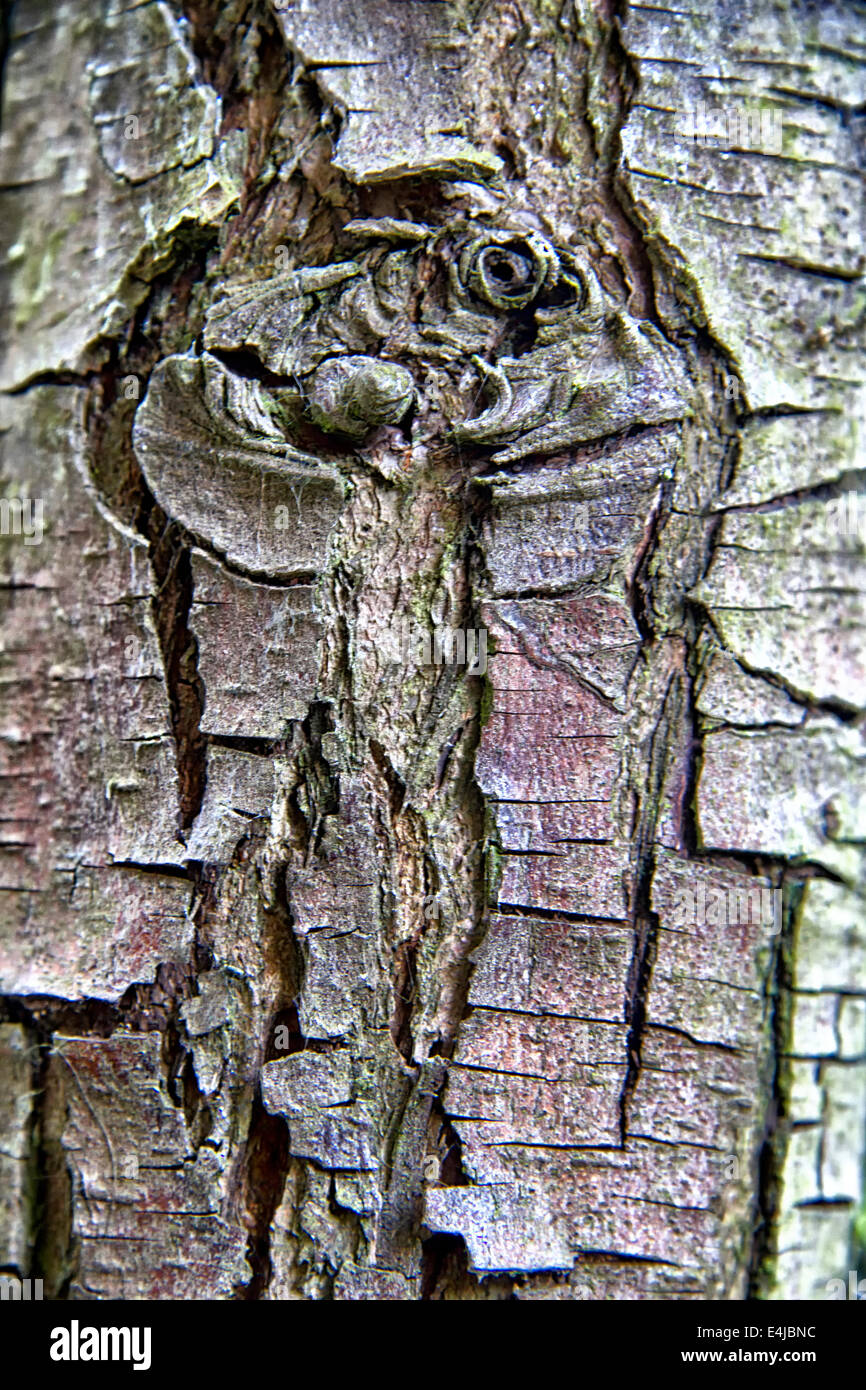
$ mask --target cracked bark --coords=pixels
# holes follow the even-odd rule
[[[0,1053],[0,1267],[43,1278],[51,1296],[366,1299],[815,1298],[862,1257],[866,1095],[866,937],[863,925],[863,619],[862,56],[851,7],[750,4],[701,12],[606,4],[317,4],[17,2],[11,9],[0,140],[5,336],[0,372],[4,493],[44,500],[42,543],[0,535],[4,627]],[[302,401],[321,363],[344,354],[398,363],[415,383],[412,409],[351,443]],[[405,621],[487,633],[487,671],[387,663],[385,632]],[[781,149],[683,134],[689,113],[704,100],[729,113],[757,103],[784,123]],[[719,908],[758,887],[782,895],[772,925]],[[532,254],[544,260],[545,290],[506,307]],[[503,291],[477,333],[480,289],[494,273]],[[495,240],[486,263],[472,250],[481,228]],[[860,497],[860,531],[840,526]]]

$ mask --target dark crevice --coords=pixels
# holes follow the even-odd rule
[[[342,1227],[348,1238],[348,1252],[353,1259],[357,1259],[360,1250],[365,1250],[367,1245],[363,1224],[358,1213],[350,1207],[342,1205],[338,1200],[336,1170],[331,1170],[328,1194],[328,1209],[336,1224]]]
[[[193,599],[193,582],[190,550],[183,542],[181,528],[167,520],[155,503],[148,511],[146,523],[150,556],[156,587],[152,602],[154,621],[162,652],[176,752],[181,832],[189,830],[200,810],[205,790],[207,739],[200,727],[205,701],[204,685],[198,673],[198,645],[189,623]]]
[[[276,1011],[268,1028],[266,1038],[264,1061],[268,1062],[309,1050],[314,1051],[329,1051],[331,1047],[308,1040],[303,1033],[300,1022],[297,1004],[293,1003]]]
[[[160,1035],[169,1097],[184,1110],[195,1145],[205,1138],[211,1126],[208,1109],[201,1104],[190,1056],[181,1043],[178,1022],[180,1005],[193,994],[191,971],[170,963],[159,964],[151,984],[132,984],[117,1003],[91,998],[72,1002],[42,995],[0,998],[0,1021],[20,1023],[31,1038],[35,1051],[33,1157],[33,1275],[44,1280],[46,1298],[67,1299],[75,1272],[78,1246],[73,1236],[72,1206],[73,1180],[61,1138],[68,1118],[63,1045],[64,1037],[108,1039],[118,1032],[137,1034],[157,1031]]]
[[[147,863],[131,860],[116,859],[111,861],[110,870],[130,870],[137,876],[145,878],[149,876],[159,879],[171,878],[180,881],[195,883],[195,872],[193,866],[196,861],[186,861],[182,867],[175,863],[158,861]],[[81,865],[80,867],[101,867],[97,866]]]
[[[47,369],[30,375],[15,385],[4,389],[4,393],[12,397],[24,396],[31,391],[44,386],[53,387],[61,387],[66,386],[82,388],[92,387],[99,379],[101,374],[98,369],[87,372],[76,372],[69,370],[61,370]]]
[[[464,1238],[458,1234],[436,1233],[423,1240],[420,1276],[420,1300],[425,1301],[439,1301],[487,1299],[501,1301],[516,1300],[515,1280],[509,1275],[492,1275],[482,1278],[470,1269],[468,1252]]]
[[[713,865],[725,869],[730,869],[757,877],[776,879],[782,871],[793,881],[812,877],[821,878],[844,887],[846,883],[845,878],[824,864],[805,859],[798,863],[785,856],[741,849],[730,850],[698,847],[693,857],[697,865],[708,866]]]
[[[286,739],[270,738],[236,735],[212,734],[208,736],[209,746],[245,752],[265,758],[286,757],[290,750],[290,742]]]
[[[374,739],[370,739],[369,744],[371,755],[378,770],[384,779],[388,789],[390,813],[392,817],[398,816],[404,803],[406,792],[406,786],[393,767],[381,744]]]
[[[239,22],[233,7],[227,7],[223,0],[182,0],[181,7],[187,20],[190,43],[205,82],[219,94],[222,104],[221,137],[234,128],[246,130],[249,143],[249,155],[246,178],[248,196],[264,166],[280,111],[280,97],[290,78],[285,49],[275,18],[265,0],[253,0],[247,4]],[[250,68],[249,54],[254,51],[256,56],[255,83],[252,90],[248,84]]]
[[[189,1142],[194,1150],[200,1149],[213,1129],[213,1116],[198,1083],[192,1054],[185,1039],[185,1033],[176,1017],[172,1017],[162,1030],[161,1055],[166,1077],[166,1091],[173,1104],[183,1112]]]
[[[35,1152],[36,1178],[34,1228],[33,1275],[44,1280],[44,1294],[48,1299],[67,1300],[77,1264],[78,1247],[73,1232],[73,1174],[61,1138],[66,1121],[67,1109],[64,1081],[52,1059],[50,1044],[42,1043],[39,1047],[38,1074],[36,1078],[36,1148]]]
[[[333,730],[333,716],[330,702],[313,702],[308,714],[298,729],[298,746],[296,756],[298,782],[288,797],[286,809],[293,828],[295,841],[306,862],[310,861],[319,848],[328,818],[338,813],[340,805],[340,786],[338,773],[329,763],[322,750],[322,737]]]
[[[163,962],[157,968],[154,983],[131,985],[117,1004],[97,999],[66,1001],[44,996],[30,996],[19,999],[7,998],[0,1001],[0,1016],[24,1022],[33,1030],[47,1059],[56,1049],[62,1057],[63,1036],[107,1039],[119,1032],[134,1034],[156,1032],[161,1036],[161,1056],[166,1078],[166,1091],[173,1103],[183,1109],[193,1145],[198,1148],[212,1128],[210,1113],[200,1094],[179,1016],[181,1005],[194,996],[193,964],[186,968]],[[197,955],[194,967],[198,970],[210,968],[210,955],[205,951]],[[54,1239],[51,1231],[44,1231],[41,1238]]]
[[[11,39],[11,22],[14,0],[0,0],[0,129],[2,129],[2,118],[5,112],[5,74]]]
[[[672,488],[672,479],[663,479],[662,484],[662,493],[649,518],[644,535],[636,551],[626,585],[626,599],[631,610],[634,622],[644,648],[654,643],[654,633],[652,623],[651,565],[656,552],[667,512],[670,492]]]
[[[511,590],[496,590],[492,596],[497,602],[531,600],[557,602],[567,599],[579,598],[593,593],[595,586],[590,579],[583,584],[570,581],[561,586],[553,585],[542,587],[529,587]]]
[[[412,1064],[414,1049],[414,1039],[412,1029],[412,1017],[417,990],[416,982],[419,939],[399,942],[394,951],[392,971],[392,990],[393,1004],[390,1023],[390,1033],[395,1046],[406,1063]]]
[[[318,577],[318,572],[305,569],[277,575],[271,572],[248,567],[229,557],[210,542],[206,537],[193,533],[186,533],[186,541],[189,546],[195,545],[216,561],[231,574],[247,582],[269,588],[289,589],[299,587],[308,587],[314,584]]]
[[[25,1000],[7,996],[0,998],[0,1022],[17,1024],[24,1029],[31,1050],[32,1098],[27,1155],[28,1189],[26,1193],[32,1249],[30,1267],[15,1270],[19,1277],[42,1278],[45,1298],[66,1300],[75,1265],[76,1249],[72,1233],[72,1175],[60,1138],[66,1117],[66,1105],[62,1078],[52,1060],[51,1032],[44,1019],[36,1016]],[[6,1264],[3,1268],[10,1272],[13,1266]]]
[[[855,1199],[850,1197],[819,1197],[796,1202],[794,1205],[796,1209],[837,1207],[852,1208],[855,1204]]]
[[[116,1004],[97,998],[68,1001],[45,995],[3,996],[0,1000],[0,1020],[20,1023],[34,1031],[40,1045],[49,1043],[55,1033],[81,1037],[109,1038],[120,1029],[136,1032],[162,1031],[176,1012],[178,1004],[192,996],[191,971],[171,963],[158,965],[153,983],[137,983],[130,986]]]
[[[179,264],[153,281],[148,297],[135,314],[122,355],[114,344],[107,363],[93,380],[85,411],[90,475],[104,504],[122,523],[137,531],[146,540],[154,581],[151,609],[162,656],[176,756],[179,800],[178,839],[191,827],[203,800],[206,775],[206,739],[199,727],[204,705],[204,688],[197,669],[197,644],[188,623],[193,600],[191,542],[183,528],[166,516],[151,494],[132,447],[132,428],[135,412],[146,391],[152,369],[163,354],[165,341],[173,348],[188,340],[194,289],[206,277],[208,244],[178,249]]]
[[[294,929],[295,920],[289,897],[287,866],[279,862],[272,871],[270,881],[270,893],[264,895],[269,900],[264,915],[266,929],[263,946],[265,958],[279,983],[276,994],[270,1003],[276,1012],[274,1027],[288,1028],[290,1040],[296,1032],[303,1042],[296,1005],[303,984],[304,972],[303,950]],[[265,1051],[269,1046],[269,1040],[277,1035],[269,1032],[266,1036]]]
[[[600,73],[611,95],[611,110],[616,102],[617,111],[606,130],[600,130],[596,124],[587,122],[596,153],[596,177],[618,248],[633,287],[630,309],[637,315],[648,318],[664,331],[656,305],[655,272],[640,220],[632,203],[630,191],[621,175],[623,161],[621,135],[640,87],[640,79],[636,64],[622,42],[620,27],[624,8],[614,1],[598,14],[600,34],[597,57]],[[591,44],[594,36],[591,31],[579,36]]]
[[[635,945],[627,979],[624,1015],[629,1030],[626,1042],[627,1063],[620,1099],[620,1146],[626,1148],[628,1136],[628,1116],[629,1106],[639,1079],[643,1039],[647,1023],[647,1009],[651,976],[656,955],[659,920],[656,913],[644,912],[637,917],[635,923]]]
[[[433,1132],[433,1140],[439,1160],[439,1171],[438,1180],[441,1185],[450,1187],[470,1185],[470,1179],[463,1169],[462,1141],[444,1107],[443,1094],[448,1081],[446,1076],[439,1093],[433,1102],[430,1115],[430,1126]]]
[[[440,747],[435,776],[435,787],[437,791],[441,789],[451,758],[467,726],[461,724]]]
[[[601,925],[620,927],[624,924],[624,919],[605,917],[594,917],[567,909],[550,908],[541,906],[511,903],[506,901],[497,902],[496,910],[499,915],[529,918],[537,917],[544,920],[561,920],[577,926],[596,927]]]
[[[282,1116],[270,1114],[264,1107],[259,1089],[254,1099],[246,1147],[243,1180],[243,1202],[249,1229],[247,1259],[253,1275],[245,1287],[237,1290],[238,1297],[245,1301],[260,1300],[272,1278],[272,1266],[270,1250],[272,1221],[283,1195],[290,1162],[289,1132],[287,1123]]]
[[[686,729],[686,740],[684,750],[685,759],[682,794],[679,801],[677,825],[681,846],[687,858],[693,859],[698,856],[700,839],[697,810],[698,800],[698,790],[702,768],[703,742],[698,733],[698,718],[696,704],[695,681],[691,675],[687,674],[683,689],[684,721]]]
[[[754,515],[772,514],[803,503],[835,501],[849,493],[855,493],[862,498],[866,479],[866,470],[859,468],[846,468],[830,481],[812,484],[754,502],[738,502],[725,504],[724,497],[720,497],[719,510],[723,516]],[[734,469],[730,478],[725,481],[722,492],[737,475]]]
[[[444,1296],[443,1291],[448,1285],[460,1282],[468,1276],[468,1256],[464,1238],[458,1235],[434,1234],[422,1242],[422,1256],[420,1274],[420,1297],[422,1301],[441,1300]]]
[[[769,1096],[764,1121],[764,1130],[756,1160],[756,1190],[748,1264],[748,1299],[764,1298],[773,1285],[777,1248],[777,1233],[782,1197],[782,1173],[790,1129],[789,1099],[792,1073],[791,1048],[794,989],[794,939],[796,918],[803,901],[802,885],[790,895],[780,935],[774,942],[774,955],[767,986],[770,1005],[770,1035],[768,1091]]]
[[[624,1148],[627,1142],[629,1106],[640,1076],[643,1037],[647,1024],[648,999],[660,925],[658,915],[651,909],[651,892],[655,869],[655,832],[669,750],[670,728],[677,728],[682,709],[682,689],[669,683],[647,754],[644,784],[633,843],[633,868],[631,917],[634,935],[634,947],[626,983],[624,1017],[629,1030],[626,1043],[626,1070],[620,1097],[620,1142]]]

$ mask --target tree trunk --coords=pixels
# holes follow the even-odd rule
[[[0,1266],[66,1298],[824,1298],[861,1257],[866,1119],[863,660],[863,34],[855,4],[706,0],[700,9],[541,0],[226,0],[18,0],[8,8],[0,163],[2,167],[3,788]]]

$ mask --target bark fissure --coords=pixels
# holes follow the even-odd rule
[[[4,726],[0,772],[11,795],[3,836],[0,1079],[36,1091],[0,1135],[0,1265],[10,1208],[9,1267],[34,1266],[63,1297],[539,1299],[810,1296],[841,1261],[862,1194],[863,976],[859,593],[863,587],[856,421],[860,405],[855,49],[845,6],[820,6],[808,23],[748,0],[733,31],[715,0],[698,22],[652,6],[445,6],[197,0],[96,11],[72,0],[26,31],[3,2],[0,292],[12,328],[0,354]],[[698,134],[710,66],[724,137]],[[43,537],[25,536],[25,492],[45,503]],[[798,90],[777,83],[792,61]]]

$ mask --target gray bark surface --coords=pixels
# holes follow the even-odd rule
[[[50,1297],[276,1299],[822,1298],[866,1249],[866,1007],[864,659],[864,10],[860,4],[693,0],[688,7],[537,0],[224,0],[16,0],[9,8],[0,135],[0,498],[0,727],[0,1270],[43,1278]],[[482,662],[407,658],[394,634],[486,633]],[[43,526],[29,535],[17,498],[40,504]]]

